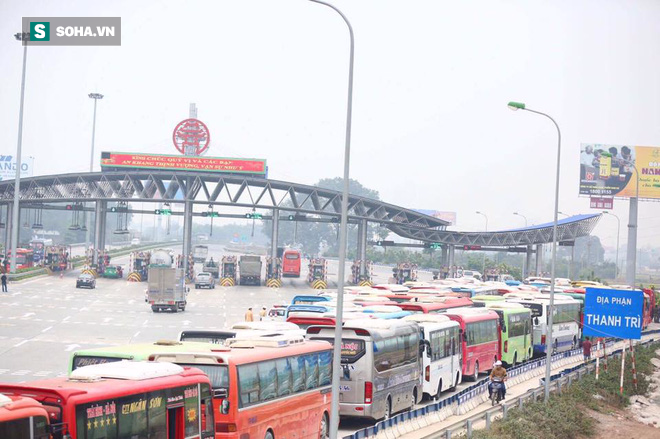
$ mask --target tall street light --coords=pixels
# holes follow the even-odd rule
[[[525,227],[529,226],[528,225],[528,221],[526,217],[526,216],[523,215],[517,212],[513,212],[513,215],[519,216],[523,218],[525,222]]]
[[[483,213],[479,211],[474,212],[479,215],[482,215],[485,219],[485,230],[487,233],[488,229],[488,217]]]
[[[341,17],[348,27],[350,39],[347,107],[344,162],[343,191],[342,196],[339,247],[339,259],[337,291],[337,323],[335,327],[333,354],[333,364],[331,409],[330,432],[330,438],[337,438],[339,426],[339,396],[341,361],[341,343],[343,307],[343,294],[345,275],[347,226],[348,207],[349,185],[350,146],[351,134],[353,79],[354,57],[354,35],[352,27],[346,16],[335,6],[320,0],[310,0],[310,1],[324,5],[336,11]]]
[[[626,283],[635,289],[636,272],[637,238],[638,200],[639,202],[639,173],[637,168],[633,162],[624,159],[623,162],[634,169],[636,174],[636,194],[634,198],[630,198],[629,209],[628,238],[627,248],[626,275]]]
[[[91,152],[90,159],[90,167],[89,169],[90,173],[93,172],[94,158],[95,136],[96,115],[97,109],[97,101],[104,98],[103,94],[97,93],[90,93],[88,96],[89,98],[94,99],[93,128],[92,133]],[[90,243],[91,217],[91,215],[86,215],[86,233],[85,250],[89,249]],[[93,254],[92,262],[96,263],[95,257],[97,248]]]
[[[514,102],[509,102],[508,106],[512,111],[523,110],[544,116],[551,120],[557,130],[558,140],[556,170],[555,195],[555,203],[553,211],[554,216],[552,249],[551,262],[551,278],[549,307],[548,318],[548,334],[546,348],[546,369],[544,398],[545,402],[549,402],[549,396],[551,372],[551,367],[552,347],[554,344],[552,336],[552,331],[554,308],[555,275],[557,237],[558,214],[560,169],[561,147],[561,132],[559,127],[555,120],[547,114],[527,108],[524,103]]]
[[[619,274],[619,267],[618,263],[619,259],[619,248],[620,226],[620,220],[618,216],[614,214],[607,211],[603,211],[603,214],[609,215],[615,217],[617,221],[617,234],[616,249],[615,270],[615,279],[617,279]]]
[[[21,32],[14,35],[17,40],[23,42],[23,54],[22,75],[20,101],[18,134],[16,160],[16,169],[14,189],[14,194],[12,218],[11,227],[12,227],[11,252],[11,261],[10,270],[13,274],[16,270],[17,247],[19,232],[19,208],[20,186],[20,178],[22,159],[22,138],[23,124],[24,102],[25,90],[26,70],[27,52],[28,42],[30,38],[29,32]]]

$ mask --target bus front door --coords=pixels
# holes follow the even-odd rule
[[[167,416],[168,434],[167,439],[184,439],[184,407],[180,406],[181,407],[168,408],[167,412]]]

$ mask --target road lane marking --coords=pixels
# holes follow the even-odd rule
[[[54,326],[50,326],[46,328],[41,331],[43,333],[44,333],[52,329],[53,327]]]
[[[17,344],[13,346],[15,347],[19,347],[28,342],[30,340],[24,340],[20,342]]]
[[[10,374],[13,375],[20,376],[29,374],[32,371],[28,370],[19,370],[12,373]]]
[[[62,323],[66,322],[72,317],[68,316],[66,317],[62,320]]]

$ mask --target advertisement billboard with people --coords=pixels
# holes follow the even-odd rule
[[[637,178],[635,167],[639,173],[639,198],[660,199],[660,147],[613,145],[582,143],[580,153],[580,195],[586,195],[594,197],[612,197],[627,198],[636,196],[636,182]]]

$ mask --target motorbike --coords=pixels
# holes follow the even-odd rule
[[[503,389],[504,391],[504,383],[501,381],[492,380],[491,383],[491,391],[490,398],[493,406],[499,403],[503,399],[502,394]]]

